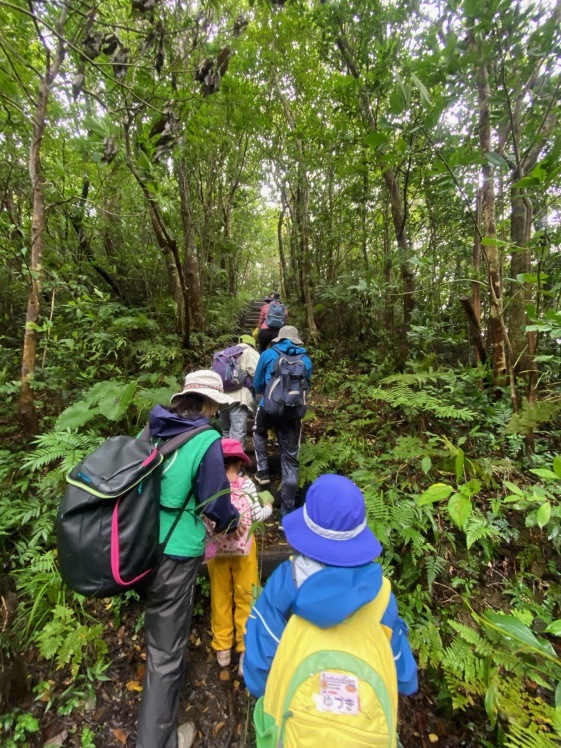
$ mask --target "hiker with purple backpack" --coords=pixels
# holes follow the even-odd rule
[[[160,493],[160,542],[164,541],[179,513],[179,519],[167,540],[161,562],[143,585],[141,591],[145,604],[145,635],[147,652],[146,667],[137,730],[137,748],[188,748],[194,740],[194,726],[190,722],[176,727],[184,663],[184,656],[190,631],[196,581],[205,548],[206,530],[201,513],[214,523],[215,531],[241,537],[240,518],[230,499],[230,483],[226,475],[219,433],[209,425],[220,406],[231,404],[231,399],[224,391],[220,377],[215,372],[203,370],[188,374],[180,392],[174,394],[168,407],[156,406],[150,413],[149,426],[152,442],[156,445],[186,431],[207,427],[173,453],[164,465]]]
[[[252,336],[244,334],[240,336],[236,345],[214,354],[212,368],[222,379],[224,390],[232,400],[231,404],[220,409],[219,418],[223,437],[237,440],[244,446],[247,434],[247,423],[249,415],[253,415],[255,411],[255,401],[253,387],[253,378],[260,355],[255,351],[255,341]]]

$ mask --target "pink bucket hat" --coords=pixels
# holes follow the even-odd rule
[[[251,461],[247,454],[244,452],[242,444],[237,440],[229,438],[222,438],[221,443],[224,457],[235,457],[241,460],[245,465],[250,465]]]

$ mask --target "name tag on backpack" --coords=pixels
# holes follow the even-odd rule
[[[345,673],[327,672],[323,671],[320,676],[320,693],[316,705],[319,710],[333,713],[351,715],[356,715],[360,713],[360,709],[358,683],[358,678],[352,675]]]

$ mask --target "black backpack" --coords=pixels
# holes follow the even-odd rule
[[[131,588],[145,578],[159,564],[166,545],[191,497],[188,495],[163,543],[159,542],[160,485],[164,457],[203,431],[210,429],[208,424],[172,437],[160,447],[152,447],[147,426],[138,439],[130,436],[117,436],[109,438],[77,465],[67,476],[68,484],[57,513],[56,528],[59,567],[63,581],[73,590],[84,595],[96,597],[112,596]]]
[[[273,373],[266,387],[263,408],[268,414],[289,419],[302,418],[307,410],[306,397],[309,387],[306,368],[303,359],[304,353],[294,354],[288,354],[273,346],[273,349],[279,353],[279,357],[275,363]]]

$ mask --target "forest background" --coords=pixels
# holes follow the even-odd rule
[[[71,745],[107,745],[102,726],[78,721],[109,666],[104,613],[62,587],[56,565],[52,522],[68,468],[110,433],[135,433],[153,403],[167,401],[186,371],[208,365],[212,351],[232,340],[247,301],[280,289],[316,363],[313,404],[306,424],[321,423],[302,447],[302,484],[327,471],[343,472],[361,485],[422,671],[422,707],[436,712],[460,742],[441,745],[554,747],[561,731],[560,444],[561,235],[560,2],[359,0],[200,0],[83,0],[49,2],[0,0],[0,321],[0,390],[5,404],[0,423],[0,554],[0,724],[4,745],[42,745],[40,723],[45,712],[76,717]]]

